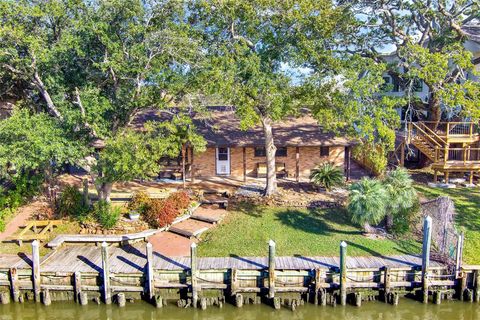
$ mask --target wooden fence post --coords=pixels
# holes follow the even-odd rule
[[[40,261],[39,248],[39,244],[38,240],[34,240],[32,243],[32,281],[35,300],[36,302],[40,302],[40,291],[41,287],[40,270]]]
[[[81,280],[81,273],[80,271],[76,271],[74,274],[74,283],[75,297],[75,301],[77,301],[77,303],[80,303],[80,297],[82,290],[81,285],[82,287]]]
[[[197,308],[198,302],[198,294],[197,273],[198,273],[197,266],[197,247],[196,243],[192,243],[191,246],[190,254],[191,258],[191,276],[192,298],[192,303],[194,308]]]
[[[388,298],[387,298],[390,292],[390,284],[391,280],[390,273],[390,267],[385,266],[384,269],[384,302],[388,303]]]
[[[464,234],[463,232],[457,235],[457,243],[455,259],[456,262],[455,266],[455,270],[456,276],[458,279],[462,265],[463,244],[464,242]]]
[[[276,244],[273,240],[269,240],[269,250],[268,265],[269,289],[268,298],[274,298],[275,294],[275,258]]]
[[[146,246],[146,250],[147,264],[146,270],[147,274],[145,278],[146,278],[148,294],[147,295],[149,299],[149,301],[152,301],[154,296],[154,281],[153,260],[153,252],[152,245],[149,241]]]
[[[347,289],[346,291],[347,279],[347,270],[346,266],[347,250],[347,243],[343,240],[340,245],[340,301],[342,306],[346,305]]]
[[[432,217],[428,216],[424,218],[423,233],[423,237],[422,260],[422,279],[423,303],[428,303],[428,296],[429,290],[428,281],[428,270],[430,262],[431,237],[432,227]]]
[[[9,273],[10,282],[11,294],[14,302],[19,302],[20,294],[18,283],[18,277],[17,268],[10,268]]]
[[[108,244],[104,241],[101,246],[102,263],[103,275],[103,296],[105,304],[111,304],[112,300],[111,296],[110,279],[110,270],[108,250]]]

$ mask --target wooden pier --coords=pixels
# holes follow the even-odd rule
[[[191,306],[204,309],[212,305],[221,306],[228,301],[240,307],[250,303],[267,303],[276,308],[283,306],[293,309],[307,302],[321,305],[352,304],[360,306],[362,301],[379,300],[396,305],[400,296],[407,295],[425,302],[441,303],[442,299],[456,299],[479,302],[480,298],[480,267],[464,266],[455,270],[441,263],[423,257],[414,255],[354,257],[348,257],[348,243],[339,244],[340,257],[279,257],[275,255],[275,243],[270,241],[268,257],[197,257],[196,246],[192,245],[191,256],[174,258],[164,256],[152,251],[152,246],[145,242],[90,245],[63,245],[41,259],[38,258],[37,242],[32,243],[34,255],[0,256],[0,303],[19,302],[29,299],[42,302],[47,305],[53,301],[74,300],[83,306],[91,301],[110,303],[114,302],[123,306],[127,300],[144,299],[159,307],[172,302],[181,307]]]

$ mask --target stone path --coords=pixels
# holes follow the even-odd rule
[[[5,240],[16,232],[17,232],[20,227],[25,225],[26,221],[30,219],[32,215],[39,212],[42,208],[49,204],[45,202],[41,201],[35,201],[28,204],[17,209],[17,212],[15,216],[7,225],[4,232],[0,232],[0,242]]]

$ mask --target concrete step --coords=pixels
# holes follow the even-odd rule
[[[169,232],[175,233],[190,239],[199,237],[198,236],[202,233],[206,231],[213,226],[213,224],[193,219],[189,219],[176,224],[169,228]]]

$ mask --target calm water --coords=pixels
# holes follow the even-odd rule
[[[300,307],[294,312],[284,309],[278,311],[264,305],[247,305],[240,309],[227,304],[223,309],[212,307],[205,311],[190,309],[181,309],[173,305],[162,309],[156,309],[152,306],[142,302],[128,304],[125,308],[121,309],[116,306],[95,305],[91,303],[87,306],[82,307],[72,302],[57,302],[48,307],[33,303],[0,305],[0,320],[21,319],[33,319],[44,320],[51,319],[60,320],[67,319],[84,320],[107,319],[136,319],[140,320],[160,319],[197,320],[206,319],[210,320],[231,319],[235,320],[260,319],[284,320],[289,319],[310,319],[361,320],[379,319],[386,320],[407,319],[411,320],[420,319],[436,319],[447,320],[456,319],[469,320],[480,319],[480,305],[460,302],[444,302],[439,306],[431,304],[426,306],[414,301],[406,299],[401,299],[400,304],[396,307],[378,302],[365,303],[359,308],[351,306],[334,308],[329,306],[323,307],[316,307],[312,305],[307,305]]]

